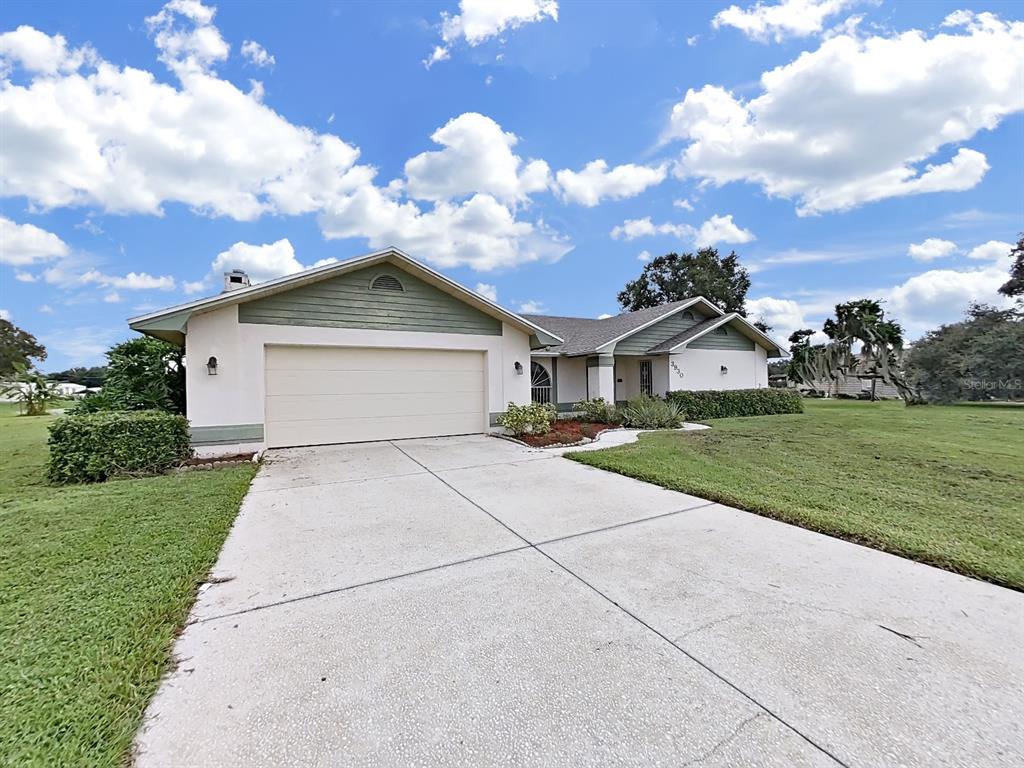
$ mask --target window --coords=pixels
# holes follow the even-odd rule
[[[536,361],[531,361],[531,398],[532,402],[543,404],[552,402],[552,380],[547,370],[543,365]]]
[[[728,332],[725,326],[721,326],[714,331],[718,335],[724,335],[722,336],[728,335]]]
[[[387,274],[383,274],[374,278],[370,286],[372,290],[391,291],[396,291],[403,292],[404,288],[401,282],[394,276]]]
[[[653,396],[653,385],[652,360],[640,360],[639,365],[640,391],[644,395]]]

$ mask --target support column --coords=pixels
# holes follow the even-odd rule
[[[587,392],[588,400],[601,397],[610,403],[615,403],[615,397],[614,358],[611,354],[587,357]]]

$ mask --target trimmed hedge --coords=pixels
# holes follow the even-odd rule
[[[68,415],[50,424],[48,478],[55,483],[73,483],[102,481],[116,475],[141,475],[158,473],[179,465],[190,456],[190,440],[188,422],[184,416],[160,411],[107,411],[98,413]]]
[[[712,391],[690,391],[680,390],[667,392],[666,400],[677,404],[685,411],[687,420],[694,421],[722,418],[797,413],[802,413],[804,409],[802,399],[798,393],[792,391],[770,388],[755,389]]]

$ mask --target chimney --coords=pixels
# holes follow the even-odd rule
[[[249,287],[251,283],[249,277],[244,271],[238,269],[234,269],[229,272],[224,272],[224,287],[223,291],[227,292],[244,288]]]

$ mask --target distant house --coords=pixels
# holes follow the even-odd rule
[[[813,391],[821,392],[830,397],[846,396],[876,399],[897,399],[901,397],[898,389],[894,386],[885,382],[880,374],[875,370],[870,362],[861,358],[855,367],[855,371],[845,376],[839,376],[835,381],[829,380],[820,380],[808,385],[803,383],[797,384],[797,389],[802,392]]]

